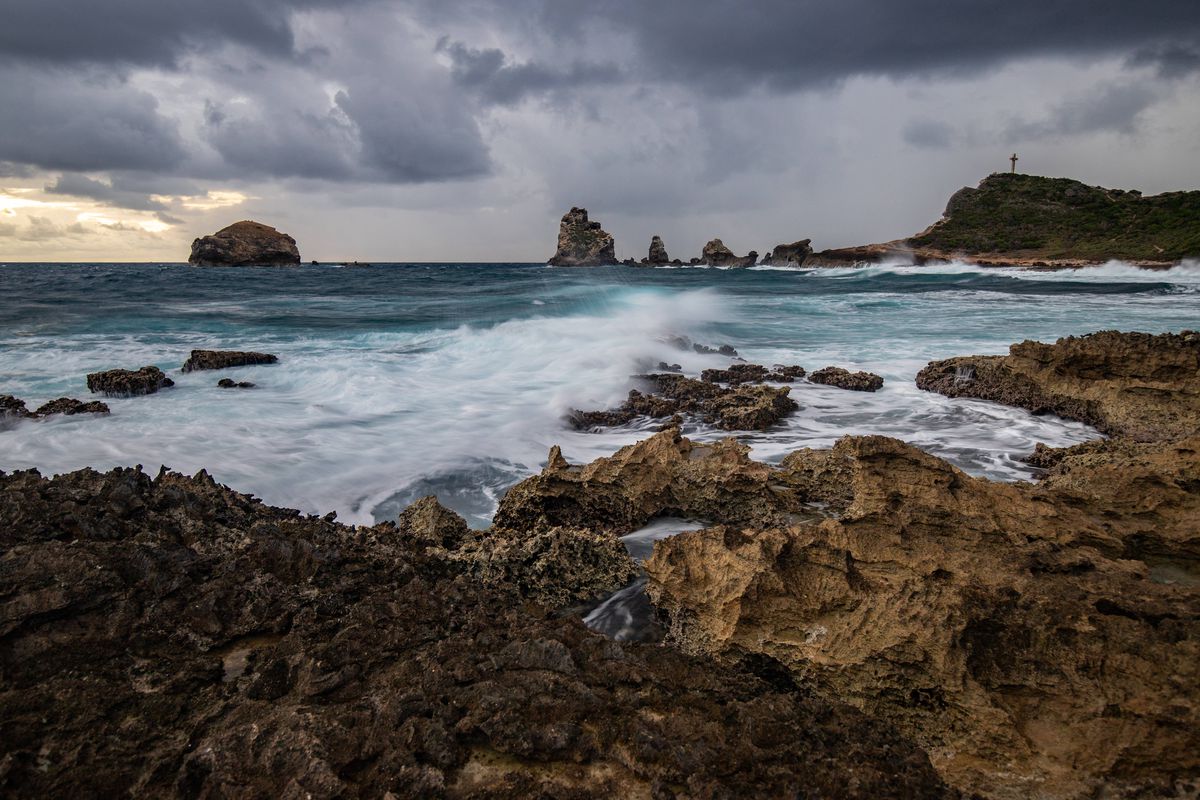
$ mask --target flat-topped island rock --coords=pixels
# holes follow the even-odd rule
[[[192,350],[190,356],[182,366],[181,371],[185,373],[202,370],[214,370],[251,365],[270,364],[277,363],[278,359],[275,355],[261,352],[243,351]]]
[[[235,223],[212,235],[194,239],[188,263],[199,266],[287,266],[300,264],[300,255],[294,238],[262,223],[247,220]]]

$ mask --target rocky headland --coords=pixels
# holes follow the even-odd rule
[[[248,220],[235,223],[211,235],[198,238],[193,241],[188,263],[199,266],[282,266],[299,265],[301,261],[295,239],[265,224]]]

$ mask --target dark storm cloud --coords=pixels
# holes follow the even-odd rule
[[[1109,85],[1082,97],[1070,99],[1055,106],[1045,118],[1028,121],[1020,121],[1009,128],[1007,137],[1010,142],[1109,132],[1131,134],[1136,131],[1139,115],[1159,99],[1159,93],[1153,86],[1137,83]]]
[[[610,63],[591,63],[575,61],[563,68],[554,68],[534,62],[513,63],[500,48],[474,49],[445,37],[438,41],[437,51],[446,53],[452,61],[452,75],[457,84],[477,94],[487,104],[514,105],[528,96],[620,82],[621,74],[617,66]]]
[[[108,76],[79,72],[66,73],[10,68],[0,72],[0,133],[0,160],[53,170],[84,171],[115,169],[170,170],[184,160],[184,148],[175,122],[159,114],[156,98]]]
[[[231,42],[273,55],[290,55],[295,45],[288,15],[291,11],[315,8],[345,8],[363,4],[347,0],[102,0],[6,0],[0,30],[0,57],[48,63],[117,63],[147,66],[175,66],[181,57],[195,50]]]
[[[755,84],[786,90],[825,84],[858,74],[892,75],[941,74],[982,69],[1016,58],[1035,56],[1095,55],[1196,40],[1200,35],[1200,4],[1192,0],[1147,0],[1138,3],[1085,0],[974,0],[968,3],[948,3],[943,0],[842,0],[838,2],[797,2],[793,0],[708,0],[702,4],[687,0],[562,0],[540,7],[541,18],[564,38],[576,40],[613,30],[630,34],[644,69],[642,77],[663,77],[722,94],[736,94]],[[589,20],[602,23],[598,34],[584,23]]]
[[[96,200],[111,206],[133,210],[154,211],[167,211],[166,205],[141,192],[127,190],[114,183],[108,183],[78,174],[62,174],[54,182],[44,187],[47,193],[86,198]]]
[[[1192,45],[1171,44],[1162,46],[1141,49],[1134,53],[1126,62],[1132,67],[1152,67],[1160,77],[1168,79],[1183,78],[1200,72],[1200,47]]]

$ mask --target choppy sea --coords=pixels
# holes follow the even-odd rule
[[[384,264],[360,267],[198,268],[173,264],[0,264],[0,394],[15,394],[33,407],[59,396],[87,397],[85,374],[102,369],[158,365],[177,385],[147,397],[107,400],[113,413],[19,422],[0,430],[0,470],[35,467],[47,473],[135,464],[194,472],[204,467],[219,481],[275,504],[315,513],[335,510],[344,522],[365,523],[393,516],[411,500],[432,493],[482,527],[509,485],[540,469],[553,443],[573,462],[588,461],[646,436],[652,425],[591,433],[570,430],[561,419],[570,408],[597,409],[619,404],[633,383],[631,376],[661,361],[680,364],[688,374],[730,363],[730,357],[677,349],[673,336],[714,347],[729,343],[749,362],[871,370],[887,380],[878,394],[857,393],[800,382],[791,391],[802,408],[774,430],[742,436],[757,458],[774,462],[797,447],[828,446],[844,434],[877,433],[898,437],[947,458],[969,472],[1007,481],[1030,477],[1020,458],[1038,442],[1065,446],[1097,435],[1085,425],[975,401],[953,400],[917,390],[912,378],[928,360],[966,354],[1004,353],[1011,342],[1113,329],[1161,332],[1200,327],[1200,263],[1152,273],[1117,263],[1084,270],[1045,273],[955,265],[943,267],[883,266],[860,269],[551,268],[538,264]],[[278,365],[184,374],[178,369],[192,348],[261,350],[279,355]],[[215,382],[226,376],[257,383],[251,391],[219,389]],[[703,440],[729,434],[691,426],[684,433]]]

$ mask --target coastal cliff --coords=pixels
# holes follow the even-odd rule
[[[617,263],[614,240],[611,234],[603,230],[599,222],[589,220],[587,209],[574,207],[561,218],[556,252],[547,262],[553,266],[603,266]]]
[[[1170,266],[1186,258],[1200,257],[1200,191],[1184,191],[1145,196],[1136,191],[1089,186],[1076,180],[997,172],[984,179],[977,187],[965,187],[951,196],[941,219],[913,237],[882,243],[821,251],[806,258],[805,266],[839,266],[904,259],[918,264],[960,259],[982,264],[1042,267],[1067,267],[1097,264],[1115,259],[1149,267]]]

